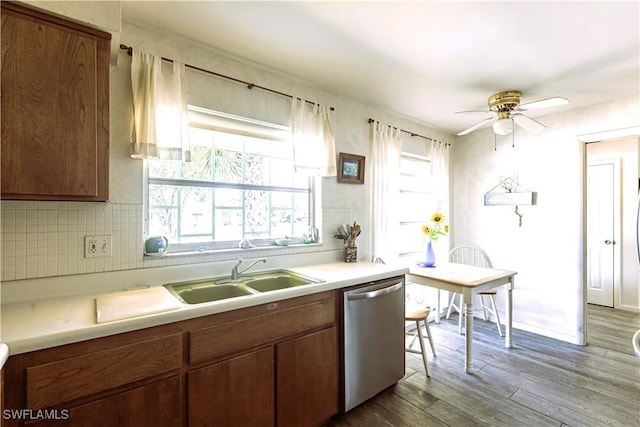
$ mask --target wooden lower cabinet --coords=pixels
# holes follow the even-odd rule
[[[274,355],[273,346],[239,356],[189,372],[188,377],[188,424],[193,427],[210,426],[230,427],[235,426],[272,426],[274,418]]]
[[[337,329],[333,327],[328,329],[279,344],[276,348],[277,358],[276,370],[277,374],[276,388],[277,400],[277,426],[282,427],[319,426],[339,411]]]
[[[204,367],[188,373],[188,418],[190,427],[214,426],[225,427],[266,426],[293,427],[318,426],[338,412],[338,356],[336,327],[307,335]]]
[[[85,404],[68,409],[47,410],[48,414],[58,419],[32,421],[26,422],[24,426],[33,427],[55,426],[66,427],[174,427],[182,426],[183,414],[181,377],[176,376]]]
[[[1,372],[0,423],[2,427],[32,426],[178,427],[182,426],[261,427],[283,426],[318,427],[339,411],[339,381],[337,325],[334,293],[330,291],[187,320],[66,345],[11,356]],[[5,410],[14,411],[17,415],[6,417]],[[41,420],[38,413],[50,419]]]

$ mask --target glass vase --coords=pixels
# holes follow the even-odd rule
[[[433,241],[429,240],[426,247],[426,256],[424,262],[420,264],[424,267],[434,267],[436,262],[436,257],[433,249],[432,242]]]

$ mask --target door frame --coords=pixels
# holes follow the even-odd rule
[[[622,214],[622,199],[621,176],[621,158],[605,158],[589,161],[587,155],[586,168],[593,166],[611,164],[613,165],[613,235],[612,237],[614,242],[613,251],[613,308],[619,308],[622,302],[621,297],[622,256],[622,236],[621,232]],[[588,251],[588,238],[585,232],[585,251]],[[588,218],[587,205],[585,198],[585,219]],[[585,184],[585,196],[588,197],[588,188]],[[588,293],[588,283],[585,282],[585,293]],[[588,267],[587,262],[588,257],[585,261],[585,272]]]
[[[582,328],[579,332],[578,340],[578,344],[583,345],[587,345],[588,343],[587,298],[587,210],[587,205],[586,201],[587,195],[587,145],[591,143],[603,142],[607,139],[602,141],[588,142],[581,143],[582,153],[582,195],[583,199],[582,204],[582,255],[582,311],[581,315],[582,319]],[[616,290],[614,285],[614,309],[615,307]],[[614,199],[620,201],[620,195]],[[621,246],[618,246],[616,249],[620,250]],[[618,259],[621,257],[618,254]]]

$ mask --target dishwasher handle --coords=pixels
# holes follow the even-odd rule
[[[369,299],[378,297],[392,293],[402,289],[404,282],[399,282],[399,283],[392,285],[388,287],[377,290],[367,292],[359,293],[355,293],[347,295],[347,299],[350,301],[364,299]]]

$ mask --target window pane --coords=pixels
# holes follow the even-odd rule
[[[182,164],[181,162],[165,160],[152,160],[148,162],[149,168],[149,177],[181,178],[181,170]]]
[[[245,191],[245,237],[251,238],[260,237],[269,237],[270,233],[269,210],[269,199],[266,191]]]
[[[430,214],[428,210],[431,202],[430,187],[430,165],[428,159],[419,157],[402,155],[401,160],[399,208],[400,216],[399,241],[401,242],[400,253],[405,254],[424,251],[425,239],[421,232],[421,225],[429,220]]]
[[[215,240],[218,241],[228,241],[230,240],[237,241],[241,240],[243,227],[242,214],[242,210],[238,209],[216,209],[215,213],[216,217],[215,226],[216,231]]]
[[[308,178],[294,174],[293,162],[289,159],[284,159],[274,158],[271,162],[271,185],[278,186],[304,188],[308,186]]]
[[[196,180],[210,180],[212,175],[211,154],[211,147],[196,145],[191,145],[191,162],[182,163],[182,173],[181,177],[185,179]]]
[[[400,194],[399,199],[400,205],[403,207],[400,211],[400,221],[407,222],[405,221],[426,222],[430,216],[428,211],[430,198],[429,194],[423,193],[404,192]]]
[[[414,157],[403,156],[401,159],[401,166],[402,174],[408,175],[420,178],[427,178],[429,172],[429,163],[430,163],[427,159]]]
[[[213,190],[208,188],[194,187],[180,187],[181,196],[180,217],[180,233],[182,236],[193,235],[198,235],[210,239],[213,233],[212,216],[212,196]]]
[[[309,232],[309,229],[311,221],[309,216],[310,196],[308,193],[294,193],[294,205],[293,234],[295,236],[301,236]]]
[[[245,154],[244,159],[245,164],[244,171],[244,183],[263,185],[269,185],[269,163],[268,158],[252,154]]]
[[[295,193],[280,193],[274,195],[273,199],[278,202],[273,204],[273,209],[271,218],[274,235],[285,236],[301,236],[309,232],[309,221],[308,212],[309,198],[307,194]]]
[[[149,185],[149,235],[162,235],[175,240],[178,233],[177,227],[178,201],[179,195],[176,187],[172,187],[153,185]]]
[[[176,241],[178,233],[177,226],[177,217],[178,213],[177,209],[167,208],[149,208],[149,235],[154,236],[161,235],[166,237],[172,241]]]
[[[421,192],[427,193],[431,192],[430,165],[429,160],[422,158],[402,156],[401,159],[401,168],[400,185],[401,189],[408,191]]]
[[[402,242],[400,253],[403,254],[423,251],[426,244],[425,238],[421,232],[421,224],[415,223],[402,223],[399,228],[399,237],[398,241]]]

